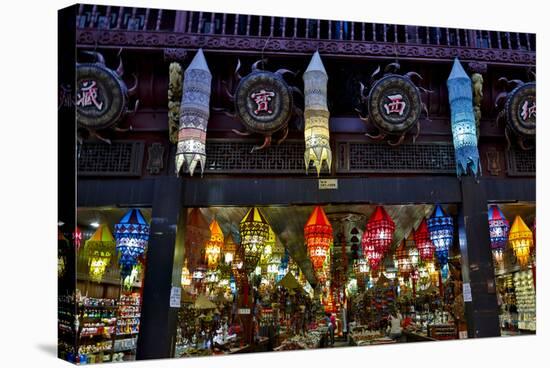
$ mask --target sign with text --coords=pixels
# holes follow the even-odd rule
[[[338,179],[319,179],[319,190],[333,190],[338,189]]]
[[[239,308],[238,310],[238,314],[241,315],[249,315],[251,311],[250,308]]]
[[[463,283],[463,296],[464,302],[472,302],[472,296],[470,283]]]
[[[171,289],[170,298],[170,307],[175,308],[180,308],[181,304],[181,287],[174,287],[174,285]]]

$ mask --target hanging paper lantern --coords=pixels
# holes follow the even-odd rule
[[[461,65],[459,59],[455,58],[452,70],[447,80],[448,94],[451,112],[451,122],[456,163],[457,176],[468,175],[469,169],[476,178],[480,173],[480,159],[477,144],[477,134],[475,117],[473,107],[472,87],[471,80],[466,73]]]
[[[221,250],[224,244],[224,235],[217,221],[213,220],[209,227],[211,235],[209,241],[206,242],[205,247],[205,253],[208,267],[210,270],[214,270],[217,268],[221,255]]]
[[[333,236],[332,227],[322,207],[317,206],[310,216],[304,228],[304,235],[309,257],[315,270],[322,268],[333,241]]]
[[[181,286],[184,288],[190,286],[192,282],[191,275],[189,270],[187,266],[187,260],[182,268],[181,275]]]
[[[145,253],[149,237],[150,228],[139,209],[130,209],[115,226],[116,249],[119,255],[119,261],[121,276],[123,280],[130,275],[132,269],[138,262],[138,257]]]
[[[413,269],[412,263],[409,256],[409,251],[405,245],[404,239],[397,248],[395,253],[398,265],[398,270],[400,275],[406,280],[408,279]]]
[[[328,76],[321,60],[319,53],[315,52],[306,71],[303,73],[304,87],[305,109],[304,111],[305,123],[304,135],[305,139],[305,151],[304,156],[306,173],[312,160],[319,177],[323,162],[327,162],[326,163],[330,173],[331,168],[332,156],[330,145],[329,118],[330,114],[327,105],[327,86]]]
[[[432,261],[435,250],[435,247],[431,240],[427,225],[426,219],[423,218],[417,229],[414,233],[414,241],[419,253],[419,255],[422,261]]]
[[[533,247],[533,236],[531,230],[527,226],[520,216],[516,216],[509,233],[509,240],[515,255],[518,261],[522,267],[527,265],[529,262],[531,247]]]
[[[508,239],[509,227],[509,223],[497,205],[491,205],[489,208],[488,214],[489,232],[492,252],[496,264],[503,265],[503,260],[504,252]]]
[[[233,234],[231,232],[226,236],[223,248],[224,260],[226,264],[230,264],[233,261],[237,247],[237,243],[235,242]]]
[[[383,206],[377,206],[367,223],[365,232],[364,232],[362,241],[363,253],[367,244],[371,244],[375,251],[379,253],[383,257],[387,252],[391,246],[395,229],[395,224],[389,215],[388,215]]]
[[[373,243],[367,241],[366,245],[363,245],[363,252],[366,256],[366,259],[372,271],[377,271],[383,258],[383,254],[377,250],[375,248]],[[363,236],[365,236],[366,232],[365,232]]]
[[[435,253],[440,266],[447,264],[448,260],[449,250],[453,243],[454,226],[452,217],[447,215],[446,214],[440,205],[436,205],[432,215],[427,221],[427,225],[431,242],[432,242],[435,247]]]
[[[101,282],[107,267],[111,263],[111,258],[115,251],[116,242],[112,234],[107,225],[104,224],[100,226],[90,238],[85,243],[85,251],[87,255],[89,267],[89,275],[91,280],[97,282]]]
[[[210,102],[211,84],[212,76],[201,48],[197,53],[184,73],[184,78],[183,89],[180,112],[179,129],[176,157],[176,174],[179,175],[185,165],[192,177],[197,164],[200,163],[202,176],[206,163],[206,136],[210,110],[209,104]]]
[[[265,247],[265,243],[269,236],[269,225],[260,210],[253,206],[246,214],[240,222],[240,229],[241,243],[244,253],[244,265],[247,275],[254,271],[259,261]]]
[[[187,258],[189,270],[192,272],[200,265],[202,265],[202,258],[206,242],[210,239],[211,235],[209,224],[199,208],[194,208],[189,211],[187,222],[185,244],[185,254]]]

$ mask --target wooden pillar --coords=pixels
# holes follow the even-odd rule
[[[147,254],[147,264],[143,289],[142,314],[140,330],[137,346],[137,360],[167,358],[172,357],[174,348],[178,308],[170,308],[170,296],[174,278],[181,273],[183,254],[179,249],[183,244],[183,238],[179,243],[176,251],[176,232],[179,224],[185,224],[186,212],[181,210],[181,181],[175,177],[163,177],[156,180],[154,188],[150,236]]]
[[[471,288],[471,301],[467,301],[467,295],[465,295],[465,315],[468,327],[468,337],[491,337],[500,336],[499,322],[494,273],[489,236],[487,197],[483,186],[476,182],[473,177],[463,177],[461,181],[462,197],[463,202],[458,217],[460,250],[462,258],[462,267],[463,289]]]

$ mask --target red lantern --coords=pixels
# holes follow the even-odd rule
[[[315,270],[321,269],[326,258],[329,250],[333,242],[333,232],[332,227],[322,207],[317,206],[309,218],[304,228],[304,234],[307,246],[309,257]]]
[[[417,229],[414,233],[414,240],[419,253],[420,258],[424,261],[428,261],[432,260],[435,251],[435,247],[431,240],[427,225],[425,217],[421,222]]]
[[[365,248],[367,244],[371,244],[377,252],[383,256],[390,248],[393,238],[393,234],[395,230],[395,224],[382,206],[377,206],[374,212],[367,223],[366,230],[363,235],[362,243],[364,252],[366,255]]]
[[[372,271],[376,271],[380,265],[381,262],[383,257],[383,254],[377,250],[375,248],[373,243],[365,242],[365,237],[367,233],[366,231],[363,235],[363,252],[366,259]]]

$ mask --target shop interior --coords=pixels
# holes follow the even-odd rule
[[[455,339],[467,337],[458,236],[458,204],[407,204],[378,206],[370,204],[329,205],[188,208],[186,222],[183,239],[184,259],[182,268],[172,271],[181,275],[181,300],[176,331],[175,356],[179,357],[348,346],[387,344],[402,342]],[[89,363],[134,360],[139,333],[142,289],[151,216],[151,208],[96,208],[78,208],[78,228],[72,236],[77,250],[77,353],[77,361]],[[534,333],[536,317],[535,298],[536,276],[535,248],[536,232],[534,203],[489,203],[489,235],[490,233],[502,335]],[[64,260],[60,252],[58,272],[62,275]],[[64,324],[61,312],[60,325]]]

